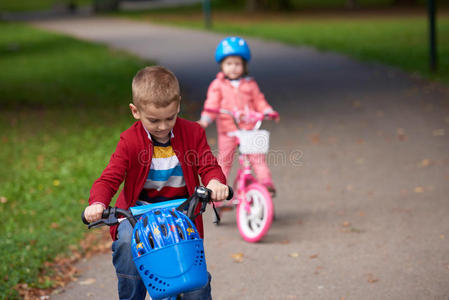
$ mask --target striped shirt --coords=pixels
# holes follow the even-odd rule
[[[153,140],[153,144],[154,150],[149,173],[140,196],[140,200],[152,203],[160,202],[174,199],[187,198],[188,193],[184,178],[182,169],[178,159],[170,143],[170,141],[165,144],[157,143],[159,142]]]

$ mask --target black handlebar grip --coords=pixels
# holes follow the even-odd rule
[[[231,186],[228,186],[228,190],[229,192],[228,196],[226,200],[231,200],[233,198],[234,192]]]

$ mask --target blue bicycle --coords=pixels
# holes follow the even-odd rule
[[[110,226],[118,224],[123,220],[128,219],[133,228],[131,245],[133,260],[151,298],[158,299],[177,296],[182,293],[192,291],[202,287],[208,283],[208,277],[203,242],[193,222],[196,217],[205,212],[207,204],[212,202],[215,213],[215,222],[219,222],[219,216],[211,199],[211,191],[204,187],[196,187],[193,195],[187,199],[180,199],[133,207],[128,210],[121,209],[113,207],[109,207],[103,212],[102,219],[89,224],[84,217],[84,210],[82,214],[82,221],[87,225],[89,229],[105,225]],[[228,186],[229,192],[228,200],[233,198],[232,188]]]

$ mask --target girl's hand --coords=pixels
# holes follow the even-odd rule
[[[103,205],[99,204],[92,204],[85,209],[84,214],[86,220],[90,223],[100,220],[102,218],[102,214],[105,209],[105,208]]]
[[[211,198],[214,201],[221,201],[226,200],[229,194],[229,190],[227,186],[228,185],[223,184],[217,180],[216,179],[212,179],[206,187],[212,191]]]
[[[209,124],[205,121],[199,120],[197,122],[202,128],[206,128],[208,125]]]
[[[276,123],[279,123],[280,119],[280,116],[278,112],[274,111],[271,112],[267,114],[271,119],[275,120]]]

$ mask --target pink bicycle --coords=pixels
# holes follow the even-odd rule
[[[266,115],[253,111],[231,111],[223,109],[217,110],[205,108],[205,111],[220,114],[226,114],[232,116],[237,126],[238,130],[227,134],[230,136],[234,136],[238,139],[239,149],[239,167],[234,184],[235,195],[231,202],[232,207],[236,207],[236,214],[237,224],[240,234],[245,241],[253,243],[260,241],[268,231],[271,225],[273,219],[274,213],[272,198],[266,187],[258,181],[252,174],[248,155],[253,154],[267,153],[269,149],[269,131],[259,129],[264,119],[274,119],[278,118],[278,114],[274,113]],[[238,125],[240,120],[250,123],[255,123],[254,127],[250,130],[246,130],[240,129]]]

